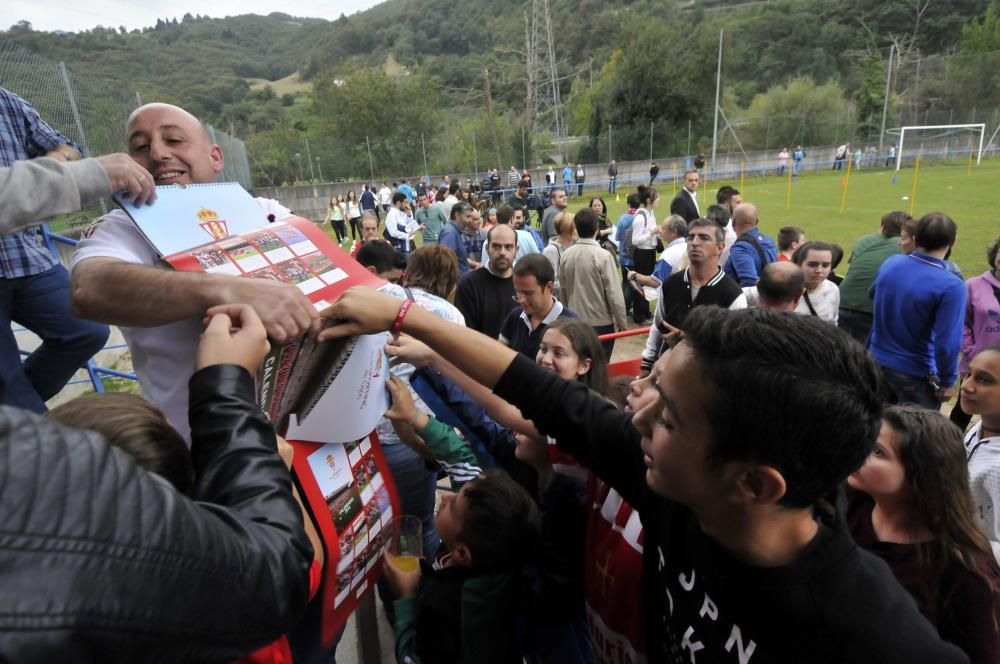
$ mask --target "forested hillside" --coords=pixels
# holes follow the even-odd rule
[[[295,156],[308,137],[313,153],[322,155],[326,178],[424,172],[424,147],[431,172],[460,171],[521,162],[523,129],[525,160],[536,164],[552,155],[550,134],[532,130],[526,114],[525,21],[531,2],[485,3],[472,0],[389,0],[365,12],[331,21],[276,14],[212,19],[189,15],[139,31],[107,26],[76,34],[40,33],[21,23],[0,35],[50,59],[66,62],[74,75],[102,79],[141,93],[143,99],[176,102],[247,141],[258,182],[271,184],[296,178]],[[894,73],[890,97],[890,122],[905,123],[976,106],[980,113],[1000,105],[1000,18],[983,0],[781,0],[746,2],[715,0],[549,0],[567,132],[581,138],[568,148],[573,159],[643,158],[648,152],[652,125],[657,154],[682,153],[687,149],[689,128],[694,146],[711,136],[719,30],[724,29],[722,107],[732,131],[746,149],[772,147],[780,141],[818,143],[855,133],[861,141],[879,130],[889,47],[894,49]],[[280,81],[296,73],[306,85],[261,85],[258,79]],[[486,69],[490,70],[491,116],[486,100]]]

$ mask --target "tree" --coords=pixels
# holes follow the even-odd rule
[[[760,149],[767,145],[817,145],[828,144],[843,138],[846,126],[842,123],[847,105],[843,88],[837,83],[832,81],[818,86],[811,77],[804,76],[793,79],[787,85],[771,87],[766,93],[756,95],[745,113],[746,123],[741,133],[741,139],[746,149]]]
[[[861,62],[861,71],[862,77],[860,85],[855,93],[856,115],[859,120],[857,134],[859,138],[870,134],[873,128],[878,131],[880,127],[881,116],[885,99],[885,79],[886,75],[885,66],[880,51],[873,47]]]
[[[949,61],[949,74],[951,93],[954,102],[960,106],[981,108],[1000,105],[1000,15],[995,4],[989,7],[982,18],[969,21],[962,29],[957,52]]]

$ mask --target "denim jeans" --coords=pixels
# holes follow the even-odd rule
[[[928,382],[927,376],[912,376],[881,366],[887,389],[887,401],[892,404],[901,404],[912,403],[934,411],[940,411],[941,404],[935,397],[934,391]]]
[[[45,401],[57,394],[87,360],[103,347],[109,335],[109,328],[104,325],[78,319],[70,313],[69,277],[65,268],[58,265],[47,271],[27,277],[0,279],[0,310],[3,320],[0,326],[0,403],[41,413],[46,411]],[[41,337],[42,343],[22,364],[16,338],[10,326],[11,320]]]

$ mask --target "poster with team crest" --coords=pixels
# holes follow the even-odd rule
[[[366,592],[370,591],[380,572],[386,524],[399,510],[398,498],[373,428],[389,406],[386,385],[389,363],[384,351],[385,333],[319,343],[308,335],[281,346],[274,345],[257,375],[258,403],[295,450],[293,470],[311,516],[325,544],[325,567],[318,600],[322,602],[322,640],[328,646]],[[361,284],[377,288],[385,283],[359,265],[312,222],[298,217],[275,220],[237,183],[158,187],[155,205],[137,207],[124,200],[116,200],[163,259],[176,270],[274,281],[296,286],[320,311],[330,305],[349,287]]]

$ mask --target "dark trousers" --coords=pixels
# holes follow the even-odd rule
[[[901,404],[912,403],[934,411],[939,411],[941,403],[935,398],[934,392],[926,376],[912,376],[881,366],[887,389],[887,402],[891,404]]]
[[[873,322],[873,317],[871,313],[842,308],[840,308],[838,314],[838,327],[846,331],[853,338],[863,345],[867,346]]]
[[[607,361],[610,362],[615,344],[615,340],[602,340],[601,344],[605,352]],[[616,332],[614,324],[609,325],[597,326],[592,327],[598,336]]]
[[[361,228],[361,217],[356,217],[349,220],[351,235],[351,240],[358,240],[362,237]]]
[[[347,230],[345,222],[343,219],[332,219],[331,224],[336,236],[337,243],[341,244],[347,236]]]
[[[622,287],[627,316],[633,312],[634,304],[634,298],[638,295],[628,282],[627,277],[628,272],[633,269],[632,267],[620,266],[620,268],[622,279]]]
[[[576,181],[577,189],[577,196],[580,197],[583,195],[583,189],[584,181],[582,180],[578,180]]]
[[[83,364],[104,346],[109,335],[108,326],[75,318],[70,311],[69,275],[64,267],[59,265],[37,275],[18,278],[0,279],[0,309],[5,320],[0,328],[0,403],[41,413],[46,411],[45,401],[57,394]],[[41,345],[29,355],[22,364],[16,337],[10,326],[11,321],[25,327],[42,339]]]
[[[656,253],[655,249],[642,249],[636,248],[634,252],[635,271],[640,274],[649,275],[653,272],[656,260]],[[636,291],[633,301],[633,319],[637,324],[641,324],[650,318],[650,312],[649,303],[643,295]]]

